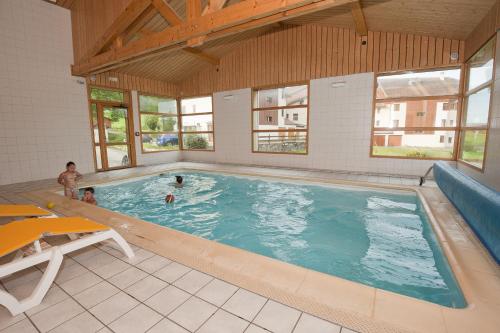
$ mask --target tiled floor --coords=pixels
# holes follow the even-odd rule
[[[131,263],[110,244],[90,248],[68,255],[55,282],[41,305],[13,318],[4,308],[0,306],[0,333],[15,332],[196,332],[232,333],[243,332],[256,333],[260,332],[353,333],[350,330],[287,306],[145,250],[134,246],[136,257]],[[418,178],[338,172],[304,171],[275,169],[276,176],[303,176],[308,174],[317,178],[348,180],[400,185],[418,185]],[[37,267],[0,281],[0,286],[19,297],[24,297],[29,294],[42,274],[43,267]],[[55,179],[35,182],[0,186],[0,202],[26,202],[17,193],[55,187]],[[84,179],[91,183],[164,171],[166,165],[160,165],[88,175]],[[176,163],[168,168],[195,168],[201,164],[189,163]],[[239,171],[259,174],[259,167],[241,167]],[[212,165],[203,165],[206,169]],[[270,169],[265,168],[267,175]]]
[[[256,294],[135,246],[136,259],[130,261],[118,251],[113,243],[107,243],[72,253],[66,257],[62,268],[42,304],[20,315],[12,317],[5,308],[0,308],[0,333],[23,332],[194,332],[212,333],[263,332],[348,333],[352,331]],[[44,270],[42,266],[24,271],[1,281],[0,286],[18,297],[24,297],[31,292]],[[50,242],[66,241],[60,238],[52,238]]]

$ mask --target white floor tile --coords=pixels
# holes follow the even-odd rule
[[[203,299],[217,306],[221,306],[237,291],[238,287],[218,279],[214,279],[211,281],[195,294],[200,298]]]
[[[195,331],[218,309],[211,304],[200,299],[195,297],[192,297],[184,303],[171,313],[168,317],[171,320],[191,331]]]
[[[84,290],[89,288],[103,281],[100,277],[93,273],[88,271],[81,275],[65,282],[59,285],[64,291],[71,295],[74,295],[83,291]]]
[[[111,284],[106,281],[103,281],[73,296],[81,305],[88,309],[98,304],[107,299],[120,292],[120,290]]]
[[[245,330],[245,333],[269,333],[269,331],[257,326],[253,324],[249,324],[251,325]]]
[[[196,270],[192,270],[174,282],[173,285],[190,293],[193,294],[200,290],[204,286],[211,281],[213,277],[204,273],[200,272]]]
[[[132,267],[131,265],[121,260],[118,259],[105,266],[96,267],[98,268],[93,269],[93,272],[100,276],[101,277],[107,279]]]
[[[209,318],[207,322],[205,322],[197,332],[202,333],[243,333],[250,323],[238,317],[223,310],[218,310],[213,316]]]
[[[149,306],[160,313],[166,316],[190,297],[191,295],[182,290],[173,286],[169,286],[158,293],[149,299],[145,301],[145,304]]]
[[[190,332],[175,323],[166,318],[165,318],[148,331],[148,333],[188,333]]]
[[[166,265],[171,263],[172,261],[164,257],[156,255],[154,255],[154,256],[143,261],[136,265],[136,267],[147,272],[151,274],[166,266]]]
[[[62,302],[56,304],[42,311],[41,311],[30,317],[32,321],[41,332],[46,332],[58,326],[68,320],[83,312],[84,310],[79,304],[69,297],[68,299]]]
[[[292,331],[300,316],[301,312],[297,310],[277,302],[269,300],[257,316],[254,321],[254,323],[264,328],[276,333],[288,333]]]
[[[304,313],[303,312],[293,332],[296,333],[340,333],[341,326],[329,322],[311,315]]]
[[[146,332],[150,328],[161,320],[162,316],[148,307],[142,304],[139,305],[113,322],[109,326],[114,332],[119,333],[133,333]]]
[[[144,279],[148,274],[140,270],[135,267],[130,267],[130,268],[108,279],[108,281],[116,286],[121,289],[124,289],[140,280]]]
[[[123,292],[117,294],[97,305],[89,310],[95,316],[101,321],[107,325],[121,316],[139,304],[139,302]]]
[[[71,297],[59,287],[57,285],[53,284],[44,298],[41,304],[32,308],[25,313],[29,316],[31,316],[45,309],[66,299]]]
[[[79,315],[67,321],[50,331],[50,333],[93,333],[98,331],[105,326],[100,322],[88,312],[84,312]]]
[[[0,307],[0,330],[1,330],[18,322],[26,318],[26,316],[22,313],[18,315],[14,316],[12,316],[10,312],[5,308],[4,307]]]
[[[1,331],[3,333],[39,333],[36,329],[28,319],[25,319],[12,325]]]
[[[173,263],[169,264],[163,268],[153,274],[155,276],[169,283],[173,283],[174,281],[178,279],[191,270],[192,269],[188,267],[183,265],[176,262],[171,262]]]
[[[249,321],[252,321],[260,310],[264,305],[266,303],[267,299],[261,296],[243,289],[239,289],[223,306],[222,308],[240,317]]]
[[[150,275],[145,278],[126,288],[124,291],[135,298],[142,302],[156,294],[162,289],[168,286],[168,284],[162,280]]]

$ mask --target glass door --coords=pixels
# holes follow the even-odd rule
[[[92,117],[92,125],[96,163],[97,170],[101,171],[114,169],[125,168],[132,166],[131,155],[131,149],[130,134],[129,130],[130,124],[128,108],[124,106],[115,106],[100,102],[91,103]]]

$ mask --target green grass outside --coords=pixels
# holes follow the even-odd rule
[[[178,150],[179,148],[179,146],[177,145],[173,145],[159,146],[155,144],[143,142],[143,148],[144,150],[149,152],[156,151],[167,151]]]
[[[404,157],[413,158],[428,158],[445,159],[449,159],[453,157],[453,153],[452,148],[437,148],[415,147],[389,147],[373,146],[373,155],[378,156]]]

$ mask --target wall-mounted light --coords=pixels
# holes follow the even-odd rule
[[[222,97],[224,98],[222,99],[227,100],[231,100],[235,97],[232,95],[226,95]]]
[[[96,80],[96,75],[91,75],[90,77],[90,81],[95,82]]]
[[[346,84],[346,82],[344,81],[339,81],[337,82],[332,82],[331,85],[332,88],[340,88],[345,86]]]
[[[458,52],[452,52],[450,56],[450,58],[453,62],[454,61],[458,60],[459,57]]]
[[[111,82],[116,82],[114,83],[118,82],[118,78],[116,77],[110,77],[107,79]]]

